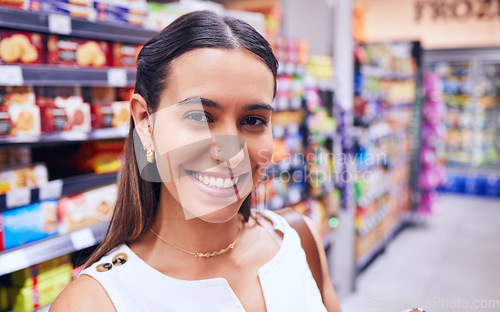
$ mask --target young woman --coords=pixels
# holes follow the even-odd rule
[[[250,194],[262,177],[270,161],[274,147],[270,124],[272,104],[276,89],[277,62],[267,41],[249,25],[237,19],[221,17],[206,10],[183,15],[145,44],[138,57],[137,79],[134,94],[130,101],[132,118],[130,131],[124,151],[125,163],[121,175],[118,199],[106,239],[91,258],[81,276],[71,283],[52,305],[51,311],[270,311],[341,311],[327,272],[325,254],[317,232],[311,227],[319,249],[324,275],[323,299],[311,274],[298,235],[283,218],[270,211],[256,213],[250,210]]]

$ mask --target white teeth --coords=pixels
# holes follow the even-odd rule
[[[194,178],[208,186],[215,188],[230,188],[237,184],[239,180],[240,176],[236,177],[228,178],[215,177],[211,176],[204,176],[201,174],[195,173],[191,173],[191,174]]]
[[[216,183],[216,187],[220,188],[223,187],[224,183],[224,180],[221,178],[217,178]]]

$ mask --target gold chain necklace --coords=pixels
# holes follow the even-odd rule
[[[204,253],[200,252],[193,252],[186,250],[171,243],[166,240],[160,236],[151,228],[148,229],[159,239],[163,242],[175,248],[184,252],[200,258],[209,258],[227,253],[229,250],[233,249],[239,238],[241,233],[242,227],[242,226],[240,222],[239,230],[238,234],[235,240],[226,247],[218,251]]]

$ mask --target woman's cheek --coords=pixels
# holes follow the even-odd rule
[[[249,152],[251,159],[251,164],[253,169],[256,169],[255,176],[256,174],[259,181],[265,173],[268,166],[272,158],[274,147],[274,142],[272,137],[263,140],[259,140],[259,142],[251,146],[249,144]]]

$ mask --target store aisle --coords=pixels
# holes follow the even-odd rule
[[[431,312],[450,311],[500,311],[500,233],[500,200],[496,199],[453,195],[442,195],[440,199],[441,211],[424,223],[407,228],[397,236],[387,249],[358,279],[356,292],[341,302],[343,312],[383,311],[388,312],[398,312],[405,308],[420,306]]]

